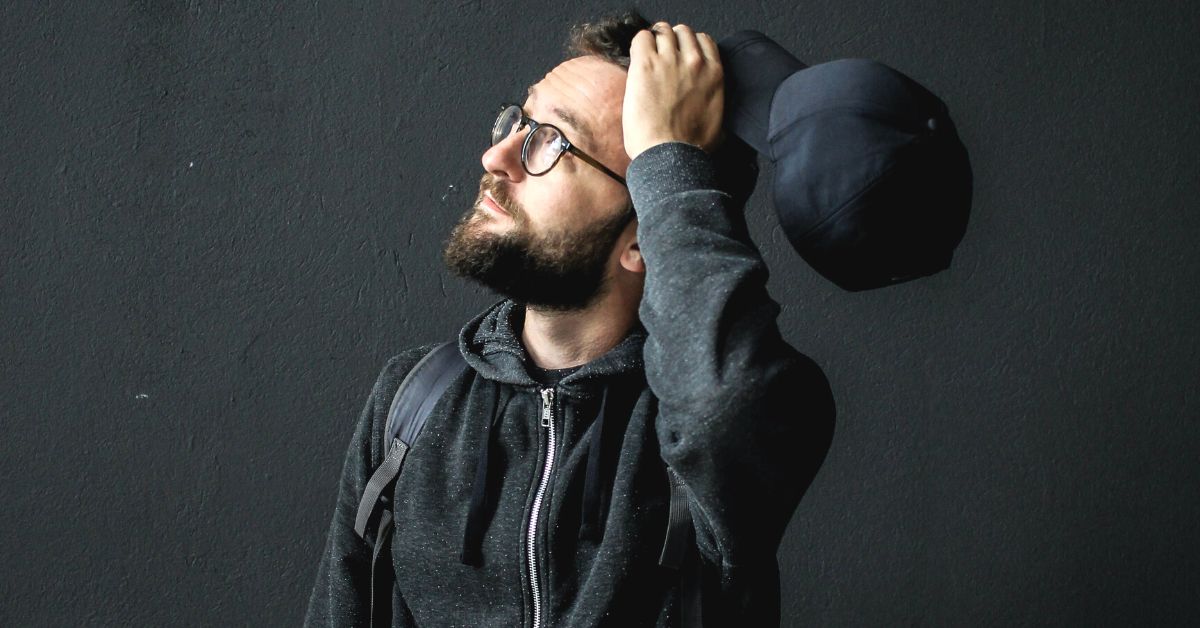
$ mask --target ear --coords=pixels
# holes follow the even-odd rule
[[[618,246],[619,264],[627,271],[639,274],[645,274],[645,264],[640,252],[640,249],[636,238],[637,222],[635,218],[627,228],[618,241]]]

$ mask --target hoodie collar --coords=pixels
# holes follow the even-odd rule
[[[493,305],[466,324],[459,335],[459,348],[467,363],[483,376],[494,381],[524,387],[537,387],[538,383],[529,375],[525,365],[531,362],[521,339],[525,315],[525,307],[508,298]],[[578,392],[597,380],[601,380],[643,369],[643,345],[647,335],[644,328],[638,320],[623,340],[604,354],[588,363],[562,380],[559,387]]]

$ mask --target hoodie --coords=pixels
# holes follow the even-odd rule
[[[522,344],[523,306],[504,299],[465,324],[458,346],[469,366],[436,404],[394,487],[392,625],[482,627],[680,626],[680,574],[657,564],[667,526],[670,492],[666,464],[681,478],[694,524],[695,554],[703,588],[706,625],[778,626],[780,602],[777,550],[787,525],[829,448],[835,410],[829,386],[819,367],[784,341],[776,323],[780,307],[766,292],[767,268],[749,236],[742,210],[744,198],[726,191],[713,158],[695,146],[672,142],[648,149],[632,161],[626,176],[638,217],[638,241],[647,269],[638,322],[618,345],[547,388],[529,376],[531,361]],[[371,547],[353,533],[355,513],[368,478],[387,452],[381,437],[391,401],[405,375],[434,345],[401,352],[385,364],[357,421],[343,467],[338,497],[305,621],[310,626],[365,626],[369,614]]]

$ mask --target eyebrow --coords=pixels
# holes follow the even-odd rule
[[[572,127],[572,130],[583,136],[588,141],[589,145],[595,145],[595,140],[588,127],[571,111],[567,109],[559,107],[552,107],[551,112],[556,116]],[[530,86],[527,91],[527,96],[531,99],[536,99],[536,86]]]

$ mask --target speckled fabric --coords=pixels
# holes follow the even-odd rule
[[[706,626],[773,626],[779,624],[779,577],[775,555],[785,528],[826,453],[832,433],[834,410],[829,387],[818,366],[783,341],[776,323],[779,307],[766,293],[767,270],[745,227],[740,200],[720,188],[713,159],[696,147],[671,142],[647,150],[630,165],[627,178],[639,218],[638,237],[648,269],[639,323],[620,344],[557,383],[551,412],[556,447],[549,452],[540,388],[525,368],[529,360],[519,337],[525,311],[511,300],[497,303],[463,327],[458,346],[471,367],[447,389],[406,461],[394,493],[396,529],[391,555],[396,581],[392,594],[393,626],[533,626],[536,589],[542,626],[681,626],[679,573],[658,564],[668,512],[669,489],[664,463],[670,463],[686,484],[703,575]],[[361,414],[345,460],[337,503],[306,617],[309,626],[362,626],[368,621],[370,547],[353,533],[354,516],[364,485],[384,454],[381,436],[389,404],[403,377],[432,346],[408,349],[385,364]],[[471,506],[472,486],[481,476],[486,485],[479,564],[463,564],[464,528]],[[549,456],[553,456],[533,549],[537,580],[531,578],[527,535],[536,492]],[[598,485],[603,499],[588,504],[584,487]]]

